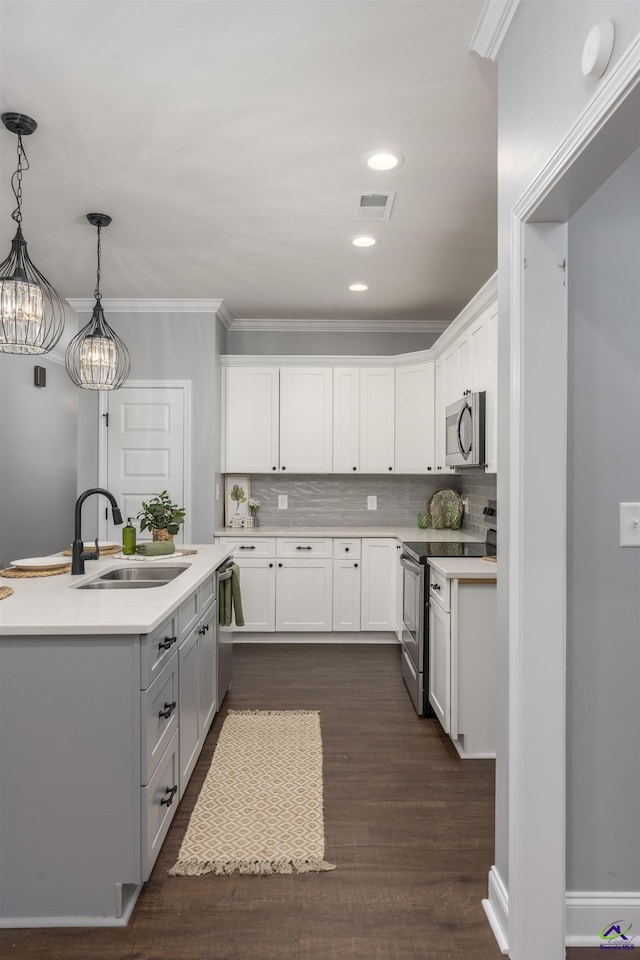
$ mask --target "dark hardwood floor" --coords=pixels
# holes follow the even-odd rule
[[[497,960],[501,955],[481,907],[493,858],[493,761],[461,761],[436,721],[417,718],[401,679],[398,646],[340,646],[263,644],[236,646],[232,690],[216,719],[150,879],[126,928],[20,930],[0,931],[0,957],[24,960],[431,960]],[[289,876],[167,877],[174,861],[228,709],[319,709],[323,736],[326,858],[338,866],[334,872]],[[576,960],[596,952],[572,950],[567,955]]]

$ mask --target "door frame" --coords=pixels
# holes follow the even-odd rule
[[[191,380],[128,380],[123,387],[138,389],[182,389],[184,396],[183,449],[184,447],[183,473],[184,504],[186,512],[183,530],[185,543],[191,543],[192,488],[191,483],[192,441],[192,417]],[[108,401],[110,395],[108,391],[100,391],[98,409],[98,486],[107,487],[108,469],[108,453],[107,434],[103,428],[104,418],[108,412]],[[106,520],[100,511],[98,526],[98,535],[100,539],[106,539]]]
[[[560,356],[554,366],[553,396],[561,403],[561,415],[549,418],[546,397],[550,389],[549,363],[534,363],[546,339],[546,361],[551,357],[550,343],[567,346],[567,309],[559,309],[551,278],[567,266],[555,261],[552,234],[567,230],[568,220],[640,145],[637,121],[640,109],[640,35],[616,63],[547,163],[543,166],[511,211],[509,392],[509,413],[508,734],[508,880],[505,884],[494,866],[489,876],[489,899],[483,903],[500,948],[514,960],[532,960],[541,956],[554,960],[565,957],[565,945],[587,944],[584,929],[590,903],[572,902],[567,910],[565,860],[566,681],[564,675],[566,635],[566,535],[541,552],[533,521],[525,517],[525,510],[535,518],[540,503],[546,503],[545,528],[566,531],[566,489],[557,490],[556,474],[548,469],[550,455],[560,469],[567,461],[566,357]],[[553,572],[558,579],[548,602],[533,598],[529,579],[543,575],[545,589]],[[544,804],[545,827],[530,795],[532,783],[552,801]],[[528,273],[548,278],[533,297]],[[533,264],[527,255],[532,240],[542,240],[535,248]],[[597,946],[597,931],[588,945]],[[556,671],[549,680],[550,663]]]

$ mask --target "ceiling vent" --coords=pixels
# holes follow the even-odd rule
[[[356,193],[353,218],[360,221],[383,220],[389,220],[395,196],[395,191],[383,193],[368,193],[360,192]]]

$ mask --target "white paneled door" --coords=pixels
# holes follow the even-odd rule
[[[185,524],[174,538],[177,543],[189,542],[189,494],[188,470],[190,461],[189,438],[190,392],[188,382],[166,385],[141,382],[108,394],[101,405],[101,475],[104,484],[114,495],[120,507],[124,521],[129,517],[135,518],[141,508],[141,503],[167,490],[173,501],[187,509]],[[106,516],[101,503],[100,534],[104,539],[120,541],[122,528],[113,526],[110,508]],[[139,540],[151,540],[149,533],[140,534],[138,523],[134,520]]]

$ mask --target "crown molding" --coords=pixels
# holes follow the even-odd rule
[[[489,309],[497,309],[497,299],[498,275],[496,271],[463,309],[457,317],[447,327],[445,331],[431,347],[437,358],[457,337],[462,330],[478,318]]]
[[[486,0],[478,23],[470,41],[469,49],[483,58],[495,61],[519,4],[520,0]]]
[[[223,300],[219,299],[124,299],[116,298],[108,299],[104,298],[100,301],[105,312],[114,313],[211,313],[220,315],[223,305]],[[95,304],[95,298],[67,298],[66,302],[78,313],[91,313]],[[223,310],[225,318],[230,322],[228,313]],[[227,326],[225,319],[221,316],[222,322]]]
[[[308,319],[276,319],[268,318],[246,319],[233,319],[229,328],[233,332],[295,332],[318,333],[326,332],[389,333],[441,333],[448,327],[447,321],[433,320],[386,320]]]
[[[368,355],[338,356],[328,355],[222,355],[220,359],[221,367],[296,367],[300,366],[335,367],[398,367],[419,362],[434,361],[435,357],[431,350],[424,350],[411,353],[392,356],[384,355]]]

